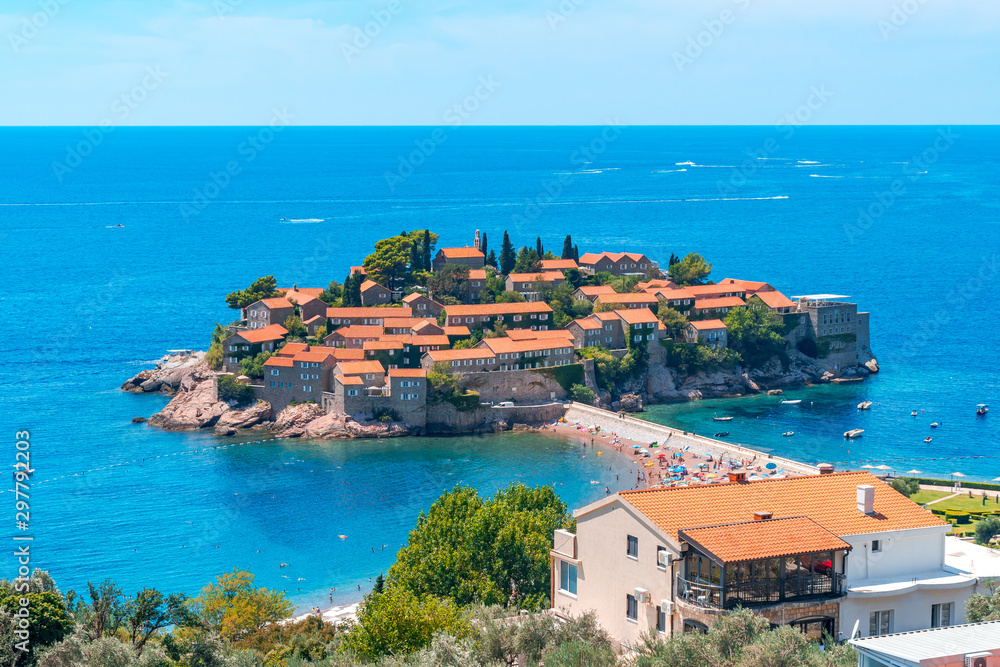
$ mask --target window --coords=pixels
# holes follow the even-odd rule
[[[277,369],[271,369],[271,374],[272,376],[276,376],[279,375],[279,370]]]
[[[237,357],[233,356],[229,358],[230,363],[237,363],[238,360]]]
[[[564,561],[560,561],[560,584],[559,591],[573,595],[577,595],[577,566]]]
[[[520,322],[522,320],[522,316],[520,315],[514,315],[512,319],[516,322]]]
[[[303,390],[306,392],[312,392],[312,387],[310,386],[303,386]]]
[[[634,595],[630,594],[627,594],[627,604],[626,615],[627,619],[633,621],[637,621],[637,601]]]
[[[275,387],[275,384],[277,384],[273,381],[271,381],[270,384],[271,387]]]
[[[627,538],[627,555],[629,558],[638,559],[638,538],[630,535]]]
[[[881,552],[882,548],[881,547],[881,540],[873,540],[871,544],[871,552],[876,553]]]
[[[667,618],[665,610],[660,606],[656,606],[656,630],[661,633],[666,633],[666,628]]]
[[[350,389],[346,392],[348,396],[357,396],[358,394],[358,390],[356,389]]]
[[[683,626],[683,634],[707,634],[708,630],[707,626],[696,621],[690,620],[685,620]]]
[[[893,630],[893,610],[871,612],[870,617],[869,636],[881,636],[891,634]]]
[[[933,604],[931,610],[931,628],[949,627],[951,623],[952,614],[954,603],[950,602],[949,603]]]

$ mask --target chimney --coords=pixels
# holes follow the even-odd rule
[[[293,291],[297,291],[297,284],[293,284],[292,292]]]
[[[875,488],[871,485],[857,485],[857,505],[858,511],[866,515],[870,515],[874,514],[874,498]]]
[[[758,511],[754,513],[754,521],[763,521],[771,519],[773,517],[773,513],[769,511]]]
[[[746,482],[746,470],[733,470],[728,472],[729,482]]]

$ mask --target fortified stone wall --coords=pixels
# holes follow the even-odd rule
[[[566,407],[565,403],[552,403],[540,405],[503,407],[494,407],[482,406],[476,410],[458,411],[450,402],[428,403],[427,409],[426,432],[430,434],[451,434],[494,431],[500,429],[499,422],[505,422],[508,428],[516,424],[537,425],[544,421],[554,421],[562,417]]]
[[[482,403],[512,401],[519,403],[535,403],[566,399],[567,393],[552,375],[532,370],[519,370],[515,371],[496,371],[473,373],[457,376],[462,389],[478,391]]]

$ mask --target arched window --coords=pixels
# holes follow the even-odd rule
[[[699,622],[689,619],[685,619],[683,623],[683,633],[686,634],[694,633],[699,634],[706,634],[708,630],[707,626]]]

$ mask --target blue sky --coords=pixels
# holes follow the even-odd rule
[[[987,0],[559,0],[472,2],[458,0],[284,1],[268,0],[4,0],[0,17],[0,80],[3,86],[0,125],[259,125],[269,122],[275,109],[286,110],[298,125],[574,124],[596,125],[616,116],[624,124],[774,124],[789,114],[808,115],[810,124],[996,124],[1000,117],[1000,1]]]

